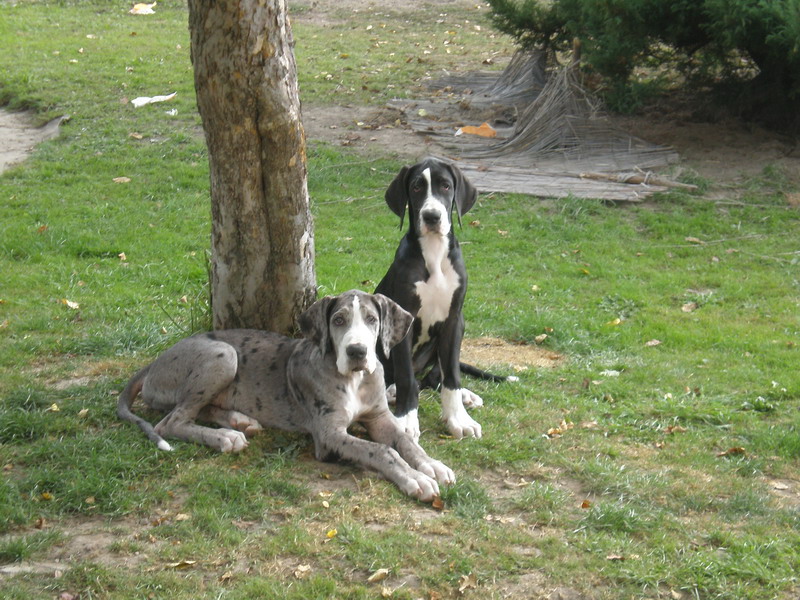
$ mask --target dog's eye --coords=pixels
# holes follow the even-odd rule
[[[335,316],[332,321],[333,325],[338,326],[342,326],[346,323],[344,317],[340,316]]]
[[[421,192],[422,189],[421,186],[417,185],[413,185],[412,188],[411,187],[413,193],[417,193]]]
[[[441,189],[444,191],[449,191],[450,189],[450,185],[447,183],[442,183],[441,185]]]
[[[372,324],[376,323],[378,321],[377,316],[369,314],[371,315],[367,315],[366,319],[365,319],[367,323]]]

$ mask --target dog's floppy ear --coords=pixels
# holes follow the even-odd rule
[[[374,294],[374,299],[379,309],[380,315],[380,339],[382,346],[384,356],[388,357],[392,348],[398,344],[408,335],[413,319],[412,315],[406,311],[398,304],[382,294]]]
[[[300,315],[298,322],[302,336],[319,346],[323,355],[327,353],[329,342],[329,327],[328,320],[330,311],[336,298],[332,296],[326,296],[316,302]]]
[[[402,230],[406,207],[408,203],[408,186],[407,177],[409,170],[409,166],[404,166],[390,184],[385,194],[385,200],[390,209],[401,218],[400,227]]]
[[[454,191],[454,203],[456,207],[459,226],[461,227],[461,217],[471,209],[475,203],[477,198],[477,190],[466,178],[458,167],[453,164],[447,164],[450,170],[454,181],[455,190]]]

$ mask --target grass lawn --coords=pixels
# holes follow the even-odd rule
[[[522,370],[518,384],[467,383],[487,401],[474,415],[485,431],[482,440],[448,440],[433,395],[422,397],[423,446],[454,469],[460,481],[444,493],[445,510],[437,511],[403,497],[391,484],[349,466],[316,463],[307,437],[267,431],[236,457],[180,442],[173,453],[159,452],[134,428],[115,419],[115,396],[132,373],[177,339],[208,327],[207,258],[210,228],[207,155],[195,106],[185,4],[166,0],[148,17],[132,17],[120,3],[51,0],[0,4],[0,104],[34,109],[41,119],[69,113],[60,138],[40,146],[28,161],[0,176],[0,597],[11,599],[48,598],[393,598],[792,599],[800,593],[800,252],[800,213],[785,200],[799,190],[776,167],[727,191],[734,203],[675,192],[632,207],[582,200],[547,201],[512,195],[482,196],[459,234],[471,278],[466,304],[467,334],[531,344],[545,332],[544,347],[566,357],[560,368]],[[491,34],[484,10],[461,2],[442,8],[351,10],[347,4],[323,23],[302,3],[294,26],[303,102],[376,104],[411,91],[422,76],[446,68],[479,68],[482,55],[512,51],[508,40]],[[389,153],[365,154],[313,140],[309,141],[309,184],[315,218],[319,294],[374,287],[389,264],[400,234],[382,192],[406,159]],[[175,100],[134,109],[128,99],[173,92]],[[716,182],[696,179],[704,191]]]

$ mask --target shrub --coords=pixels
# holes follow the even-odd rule
[[[524,48],[540,47],[552,52],[568,51],[577,39],[580,43],[583,62],[603,77],[608,90],[617,91],[632,84],[634,70],[640,67],[665,67],[685,76],[692,85],[702,76],[726,88],[726,96],[743,116],[786,127],[790,121],[796,128],[800,121],[800,0],[674,0],[670,2],[659,0],[490,0],[493,20],[498,29],[515,37]]]

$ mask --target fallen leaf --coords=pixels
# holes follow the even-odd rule
[[[384,598],[390,598],[393,594],[393,590],[385,586],[381,586],[381,597]]]
[[[688,430],[684,427],[679,425],[671,425],[665,428],[665,432],[667,435],[671,435],[675,433],[682,433],[687,431]]]
[[[128,183],[132,180],[128,177],[124,176],[119,176],[121,177],[114,177],[112,181],[116,183]]]
[[[477,589],[477,580],[475,576],[471,573],[468,575],[462,575],[459,580],[458,592],[461,594],[465,593],[467,589]]]
[[[297,567],[293,573],[294,577],[298,579],[302,579],[308,576],[311,572],[311,566],[307,564],[302,564]]]
[[[63,304],[69,308],[75,310],[79,309],[80,307],[79,303],[71,301],[67,299],[62,299],[61,302]]]
[[[83,409],[81,409],[78,413],[78,417],[83,418],[85,418],[89,413],[89,409],[85,408]]]
[[[227,571],[217,579],[220,583],[224,583],[232,579],[233,575],[232,571]]]
[[[118,254],[118,258],[123,262],[127,260],[126,254],[123,252],[122,252]]]
[[[652,339],[648,341],[645,344],[646,347],[654,347],[659,345],[663,342],[657,339]]]
[[[175,522],[187,521],[191,519],[191,515],[184,513],[179,513],[175,515],[174,520]]]
[[[338,533],[337,529],[334,528],[334,529],[329,530],[326,535],[327,538],[329,539],[333,539]]]
[[[607,325],[612,326],[617,326],[621,324],[623,322],[621,318],[616,318],[612,320],[608,322],[607,321]]]
[[[47,225],[42,225],[37,229],[37,233],[43,233],[48,230],[49,226]]]
[[[596,420],[591,420],[593,421],[585,421],[580,423],[580,425],[579,425],[581,429],[595,429],[599,426]]]
[[[626,558],[622,555],[614,554],[610,554],[606,556],[606,560],[613,561],[624,561],[625,559]]]
[[[688,302],[684,304],[681,307],[682,312],[688,313],[692,312],[698,308],[698,306],[697,302]]]
[[[143,139],[143,135],[141,133],[135,132],[131,132],[130,134],[129,132],[129,137],[133,139],[139,140]]]
[[[506,230],[502,230],[498,229],[497,231],[499,235],[504,237],[508,235],[509,232]]]
[[[389,570],[385,568],[381,568],[377,570],[372,574],[368,577],[367,582],[370,583],[376,583],[382,581],[387,578],[389,574]]]
[[[435,496],[431,504],[432,508],[439,511],[443,511],[445,506],[443,501],[440,496]]]
[[[538,344],[540,344],[544,342],[549,336],[546,334],[541,334],[537,336],[535,336],[534,341]]]
[[[89,505],[94,505],[96,502],[96,500],[94,496],[90,496],[85,499],[85,503]]]
[[[684,241],[695,244],[703,245],[706,243],[705,242],[698,238],[694,237],[686,237]]]
[[[43,492],[40,496],[41,499],[47,501],[51,501],[55,498],[54,497],[51,493],[47,492]]]
[[[188,303],[188,297],[185,295],[183,295],[179,300],[179,302],[186,304]]]
[[[487,121],[478,126],[465,126],[458,129],[455,135],[459,135],[463,134],[474,135],[487,138],[494,138],[497,136],[497,132]]]
[[[717,457],[739,456],[743,456],[747,453],[743,447],[732,447],[727,450],[723,452],[717,453]]]
[[[47,412],[59,412],[60,410],[59,406],[55,403],[53,403],[44,411]]]
[[[592,506],[592,502],[590,500],[586,499],[585,498],[581,504],[580,508],[584,509],[588,509]]]
[[[46,518],[42,517],[38,517],[40,518],[37,518],[34,524],[35,528],[40,530],[45,528],[47,524]]]
[[[771,487],[776,490],[784,491],[789,489],[789,486],[786,484],[778,481],[774,481],[773,483],[772,481]]]
[[[196,560],[182,560],[180,561],[166,564],[165,567],[167,568],[180,570],[187,569],[192,567],[196,564]]]

